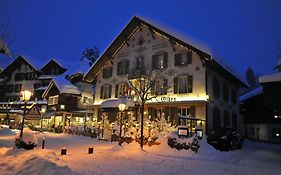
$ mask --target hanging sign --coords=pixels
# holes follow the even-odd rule
[[[41,116],[40,111],[39,112],[38,107],[34,104],[27,112],[25,116],[25,119],[28,120],[39,120]]]

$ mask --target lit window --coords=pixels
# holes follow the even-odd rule
[[[152,68],[153,70],[158,69],[162,69],[167,67],[168,53],[161,53],[163,54],[153,55],[152,58]]]
[[[58,97],[60,96],[57,95],[55,96],[50,96],[48,100],[48,105],[53,105],[58,104]]]
[[[105,85],[101,87],[100,98],[100,99],[104,99],[111,98],[111,92],[112,86],[110,85]]]
[[[175,57],[175,66],[182,66],[186,65],[191,64],[192,60],[192,53],[190,52],[182,54],[176,54]]]
[[[184,93],[192,93],[193,89],[193,76],[191,75],[186,76],[188,75],[185,76],[177,77],[174,78],[174,91],[175,95],[177,93],[181,94]]]

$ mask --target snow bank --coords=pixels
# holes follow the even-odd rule
[[[0,161],[0,169],[1,173],[9,175],[15,174],[20,175],[35,174],[46,175],[55,174],[60,175],[65,174],[70,175],[74,175],[77,174],[70,169],[70,168],[65,165],[59,165],[60,161],[59,162],[60,159],[56,156],[54,152],[46,150],[40,150],[40,149],[29,151],[24,150],[20,149],[14,149],[0,148],[0,153],[3,157]]]
[[[23,130],[22,141],[26,143],[26,144],[30,144],[35,143],[33,144],[38,144],[38,141],[36,135],[33,131],[28,128],[24,128]],[[20,139],[20,132],[18,132],[15,137],[16,139]]]
[[[5,127],[6,128],[0,128],[0,136],[3,135],[14,135],[17,133],[15,131]]]

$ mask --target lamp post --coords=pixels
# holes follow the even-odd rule
[[[46,110],[47,107],[45,105],[41,107],[41,132],[42,130],[43,120],[43,116],[46,112],[47,108]]]
[[[22,120],[21,127],[20,136],[20,140],[21,140],[23,135],[24,121],[26,113],[26,110],[27,102],[30,98],[32,96],[32,92],[31,92],[27,90],[21,92],[23,101],[24,101],[24,110]]]
[[[122,103],[121,102],[118,106],[120,113],[121,111],[120,122],[120,126],[119,139],[119,143],[120,147],[122,143],[121,139],[122,133],[122,119],[123,111],[125,110],[126,106],[126,104]]]

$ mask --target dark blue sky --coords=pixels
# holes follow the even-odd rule
[[[42,62],[46,61],[50,58],[56,58],[63,63],[79,62],[83,48],[95,45],[103,52],[107,47],[134,15],[140,16],[155,22],[189,38],[212,51],[215,55],[232,66],[241,73],[244,73],[247,67],[251,66],[256,73],[264,74],[273,72],[272,68],[276,65],[278,60],[277,56],[281,51],[278,47],[281,43],[281,0],[239,0],[227,1],[223,0],[211,1],[186,0],[178,1],[174,0],[166,1],[138,0],[98,1],[50,0],[46,1],[32,0],[21,1],[7,0],[0,0],[0,29],[4,28],[3,26],[8,24],[9,34],[5,39],[9,42],[9,46],[14,56],[23,55],[29,56],[38,61]],[[5,62],[2,54],[0,64]]]

